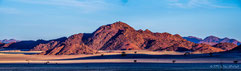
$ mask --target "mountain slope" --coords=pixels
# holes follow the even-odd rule
[[[2,46],[5,46],[3,45],[5,44],[0,42],[0,50]]]
[[[213,47],[220,48],[226,51],[230,50],[236,47],[237,47],[237,45],[232,43],[219,43],[215,45],[213,45]]]
[[[91,54],[96,53],[96,50],[92,49],[87,46],[82,42],[83,40],[83,35],[85,34],[75,34],[75,35],[68,37],[66,40],[62,41],[50,41],[49,43],[45,44],[41,44],[33,48],[32,50],[37,50],[46,51],[42,53],[40,54],[47,55],[69,55],[84,54]]]
[[[230,53],[228,52],[236,53],[240,53],[241,51],[241,45],[238,46],[233,49],[229,51],[226,52]]]

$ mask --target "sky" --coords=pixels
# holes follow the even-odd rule
[[[148,29],[154,32],[167,32],[173,34],[178,34],[182,36],[194,36],[202,38],[212,35],[222,38],[227,37],[237,39],[241,41],[241,34],[240,30],[241,24],[241,0],[0,0],[0,40],[5,39],[30,40],[45,39],[45,40],[54,39],[61,37],[67,37],[79,33],[91,33],[95,31],[100,26],[113,23],[117,21],[121,21],[126,23],[135,28],[136,30],[141,29]]]

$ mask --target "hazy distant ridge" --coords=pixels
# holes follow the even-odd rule
[[[197,43],[203,43],[211,45],[214,45],[220,43],[232,43],[238,45],[240,45],[241,43],[241,42],[235,39],[231,39],[226,37],[227,38],[221,38],[214,36],[209,36],[204,39],[193,36],[189,36],[187,37],[182,37],[185,39],[192,42]]]

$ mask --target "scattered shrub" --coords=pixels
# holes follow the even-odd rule
[[[30,60],[24,60],[28,62],[28,64],[30,64]]]
[[[126,54],[127,53],[123,52],[122,51],[121,56],[126,56]]]
[[[214,53],[209,53],[209,57],[210,55],[212,58],[213,54]]]
[[[172,60],[172,63],[175,63],[176,61],[177,60]]]
[[[43,64],[49,64],[51,62],[47,61],[47,62]]]
[[[184,53],[185,57],[186,55],[190,55],[192,53],[188,52],[186,52]]]
[[[232,62],[236,63],[234,64],[237,64],[239,62],[236,60]]]

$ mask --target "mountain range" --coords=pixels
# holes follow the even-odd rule
[[[0,43],[7,43],[18,42],[20,40],[12,39],[7,40],[9,39],[7,39],[3,39],[5,40],[0,40]]]
[[[173,35],[168,33],[154,33],[147,29],[143,31],[144,30],[136,30],[127,24],[122,22],[114,22],[116,23],[100,26],[97,30],[92,33],[83,33],[75,34],[69,37],[64,37],[52,40],[48,40],[48,41],[44,40],[30,41],[22,41],[5,45],[7,44],[0,44],[1,45],[8,49],[27,49],[33,51],[43,51],[43,52],[39,54],[46,55],[66,55],[87,54],[92,54],[97,53],[98,50],[140,50],[161,51],[172,51],[183,52],[187,51],[196,52],[206,53],[219,52],[230,50],[237,46],[236,44],[230,43],[219,43],[214,45],[210,45],[201,43],[192,42],[185,39],[179,35],[177,34]]]
[[[187,36],[189,37],[182,37],[185,39],[192,42],[197,43],[202,43],[211,45],[215,45],[219,43],[232,43],[238,45],[240,45],[241,43],[241,42],[235,39],[231,39],[226,37],[227,38],[221,38],[214,36],[209,36],[204,39],[192,36]]]

